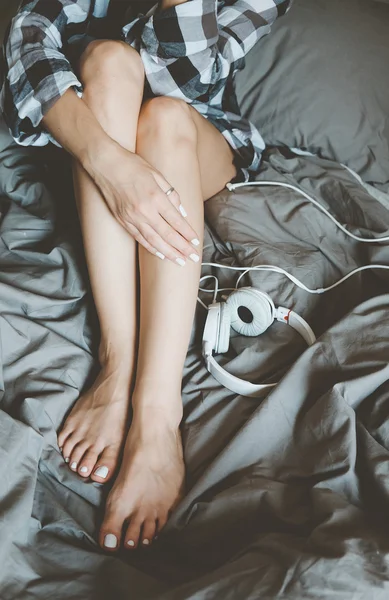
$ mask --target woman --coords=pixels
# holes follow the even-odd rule
[[[70,27],[106,15],[109,0],[38,0],[23,3],[8,30],[4,46],[5,79],[0,102],[13,139],[23,145],[43,145],[51,142],[69,152],[73,158],[73,179],[91,284],[101,329],[99,356],[102,370],[92,388],[77,401],[58,435],[59,446],[70,469],[82,476],[104,484],[118,472],[108,499],[99,537],[101,547],[113,551],[123,544],[127,549],[151,543],[182,495],[185,471],[179,427],[182,416],[181,379],[195,308],[199,280],[203,225],[203,203],[233,179],[248,179],[258,166],[264,145],[258,130],[239,116],[231,86],[233,73],[244,66],[244,55],[270,28],[271,23],[289,8],[290,0],[161,0],[158,7],[123,27],[122,40],[96,39],[88,44],[80,57],[77,76],[61,49]],[[140,322],[137,322],[137,287],[139,272]],[[132,422],[128,432],[125,428],[131,402]]]

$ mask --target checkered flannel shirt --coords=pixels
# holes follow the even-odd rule
[[[234,150],[239,179],[248,180],[251,173],[257,171],[265,144],[257,128],[241,116],[234,91],[233,74],[245,66],[245,56],[260,38],[269,33],[272,23],[289,9],[292,0],[188,0],[184,3],[161,11],[158,3],[145,14],[140,14],[122,27],[119,37],[138,51],[142,57],[148,86],[152,95],[179,98],[190,104],[216,126]],[[11,135],[18,144],[41,146],[51,142],[57,146],[62,147],[43,126],[41,120],[55,102],[72,86],[80,99],[83,94],[83,87],[65,51],[75,42],[87,36],[92,40],[104,36],[104,27],[94,28],[97,23],[103,24],[109,8],[110,0],[22,0],[17,13],[8,26],[0,55],[0,73],[2,84],[0,95],[0,106]]]

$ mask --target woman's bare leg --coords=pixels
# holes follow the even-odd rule
[[[200,266],[189,261],[182,269],[167,261],[158,261],[141,247],[139,253],[141,292],[139,349],[135,390],[132,399],[133,419],[126,443],[120,471],[107,501],[105,518],[100,531],[100,544],[113,550],[118,547],[122,538],[126,548],[136,548],[139,542],[149,544],[166,522],[169,512],[182,496],[184,477],[184,465],[179,426],[182,416],[181,384],[183,368],[191,331],[198,289]],[[165,176],[178,192],[191,224],[198,233],[203,231],[203,201],[224,187],[236,174],[231,150],[221,134],[191,107],[180,101],[167,98],[154,98],[142,107],[139,123],[136,151]]]
[[[101,329],[101,339],[99,356],[102,369],[94,385],[79,399],[68,417],[58,438],[59,444],[71,469],[86,477],[91,475],[94,480],[100,482],[107,481],[114,473],[125,437],[131,387],[133,380],[137,332],[136,313],[136,292],[137,272],[136,243],[115,220],[108,209],[97,187],[78,161],[73,161],[73,178],[91,284]],[[85,88],[83,98],[108,134],[124,147],[135,152],[136,135],[144,85],[144,75],[142,63],[137,52],[122,42],[103,41],[90,43],[80,60],[80,73]]]

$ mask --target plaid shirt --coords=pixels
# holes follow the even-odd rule
[[[135,48],[140,54],[144,64],[148,89],[151,95],[176,97],[184,100],[215,125],[235,151],[235,162],[240,174],[240,179],[248,180],[251,172],[257,171],[265,144],[257,128],[240,115],[233,86],[233,74],[245,66],[245,56],[260,38],[267,34],[276,18],[288,10],[292,0],[187,0],[186,2],[161,11],[158,4],[123,26],[118,37]],[[68,52],[76,41],[110,37],[104,27],[111,0],[22,0],[16,15],[8,25],[0,57],[0,72],[3,82],[0,94],[0,107],[12,136],[18,144],[42,146],[50,142],[61,147],[40,122],[53,104],[71,87],[82,98],[83,86],[72,66]]]

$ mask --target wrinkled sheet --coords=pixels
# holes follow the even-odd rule
[[[389,313],[388,272],[363,271],[326,295],[309,295],[280,274],[255,272],[244,281],[269,293],[277,304],[292,307],[309,321],[319,339],[310,349],[292,329],[278,322],[259,338],[232,336],[230,352],[218,359],[233,373],[254,381],[281,381],[264,399],[241,398],[223,388],[206,372],[200,352],[205,310],[198,305],[183,381],[184,418],[182,429],[188,475],[188,491],[157,542],[151,548],[135,553],[104,554],[95,541],[108,488],[81,479],[64,464],[56,442],[56,431],[81,392],[90,385],[97,373],[98,325],[89,287],[75,207],[69,155],[57,147],[25,148],[14,144],[2,122],[0,134],[0,600],[56,599],[214,600],[303,599],[387,599],[389,595]],[[287,269],[311,288],[329,286],[358,265],[389,262],[389,244],[360,244],[345,236],[332,222],[298,194],[288,189],[251,187],[229,192],[225,190],[206,203],[207,226],[203,259],[230,265],[274,264]],[[371,197],[351,174],[337,164],[311,157],[284,156],[274,149],[265,158],[259,178],[299,184],[356,233],[364,236],[389,234],[389,212],[384,205]],[[233,286],[237,276],[227,271],[219,271],[220,285]]]

